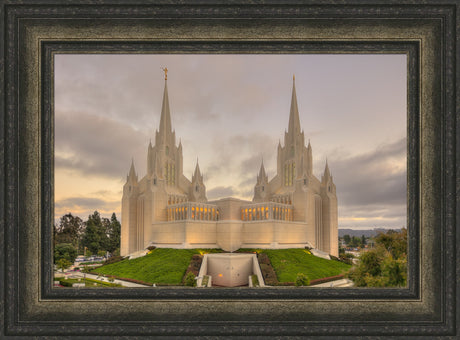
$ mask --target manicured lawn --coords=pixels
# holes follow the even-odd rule
[[[303,249],[279,249],[275,250],[262,250],[260,251],[267,254],[277,275],[279,282],[294,282],[298,273],[306,274],[310,280],[321,279],[319,278],[329,277],[345,273],[351,268],[351,266],[335,260],[328,260],[309,254]]]
[[[180,285],[193,255],[197,254],[221,252],[221,250],[213,249],[180,249],[158,248],[147,255],[133,260],[125,260],[97,268],[92,272],[107,276],[114,275],[120,278],[127,278],[141,281],[152,284]],[[239,251],[248,251],[267,254],[274,269],[279,282],[295,282],[298,273],[306,274],[311,280],[334,276],[347,272],[351,266],[335,260],[328,260],[309,254],[303,249],[279,249],[275,250],[261,249],[242,249]]]
[[[192,256],[195,254],[214,252],[217,250],[185,249],[158,248],[152,251],[148,255],[131,260],[127,259],[119,262],[100,267],[93,271],[99,274],[106,275],[114,275],[121,278],[128,278],[138,280],[152,284],[167,284],[180,285],[183,277],[190,263]]]

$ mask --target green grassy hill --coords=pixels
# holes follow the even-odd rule
[[[280,283],[287,282],[295,282],[298,273],[306,274],[310,280],[314,280],[338,275],[346,273],[351,267],[350,265],[334,260],[328,260],[312,255],[308,250],[302,249],[241,249],[237,252],[254,252],[267,255],[274,270],[277,278]]]
[[[278,278],[279,282],[294,282],[299,272],[305,274],[312,280],[344,274],[352,267],[350,265],[334,260],[328,260],[309,254],[309,252],[303,249],[277,249],[275,250],[262,250],[262,252],[267,254]]]
[[[145,256],[130,260],[126,259],[116,263],[110,264],[97,268],[96,273],[103,275],[114,275],[121,278],[128,278],[137,280],[152,284],[173,284],[177,285],[181,284],[184,275],[190,263],[192,256],[200,253],[198,249],[181,249],[157,248],[149,254]]]
[[[102,266],[93,271],[98,274],[108,276],[113,275],[117,277],[138,280],[146,283],[153,284],[181,285],[183,277],[189,265],[193,255],[206,253],[221,252],[221,250],[215,249],[181,249],[157,248],[147,255],[131,260],[126,259],[119,262]],[[242,249],[238,251],[248,251],[266,254],[270,260],[279,282],[294,282],[298,273],[306,274],[311,280],[338,275],[347,272],[351,266],[335,260],[328,260],[311,255],[304,249],[279,249],[275,250],[261,249]]]

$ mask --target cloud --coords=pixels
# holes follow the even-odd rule
[[[110,118],[90,114],[83,112],[56,112],[55,149],[55,164],[56,168],[70,169],[76,171],[85,176],[94,175],[102,175],[106,177],[120,178],[128,172],[130,160],[134,155],[137,166],[137,171],[145,168],[145,155],[148,138],[146,132],[137,130]]]
[[[336,185],[339,208],[340,226],[366,225],[399,227],[406,224],[406,194],[407,190],[406,169],[406,138],[402,138],[394,142],[381,145],[371,152],[355,156],[331,158],[328,162]]]
[[[59,209],[59,208],[66,207],[91,208],[97,210],[99,206],[100,207],[104,207],[114,202],[108,202],[104,200],[98,198],[90,197],[71,197],[69,198],[63,199],[56,202],[55,203],[55,207]]]
[[[224,187],[226,186],[218,186],[220,187],[215,187],[209,190],[207,190],[207,196],[208,200],[214,200],[226,197],[230,197],[231,196],[235,193],[232,187],[230,186]]]
[[[97,210],[103,217],[110,217],[114,211],[119,219],[121,216],[120,209],[121,207],[120,200],[114,200],[91,197],[78,196],[76,197],[69,197],[55,201],[55,221],[58,221],[60,217],[68,213],[72,213],[74,216],[78,216],[84,220],[86,220],[88,216]]]
[[[333,174],[337,189],[338,194],[342,205],[377,205],[384,206],[405,204],[407,188],[406,181],[406,138],[403,138],[393,143],[382,145],[369,153],[348,158],[331,160],[329,166]]]

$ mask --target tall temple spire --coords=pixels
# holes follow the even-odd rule
[[[257,183],[266,182],[268,182],[268,176],[267,176],[265,171],[263,159],[262,160],[261,165],[259,173],[257,177]]]
[[[167,68],[166,68],[164,69],[163,69],[165,73],[165,83],[163,99],[162,106],[160,121],[159,132],[160,136],[164,138],[168,135],[172,133],[171,120],[170,112],[169,101],[167,86]]]
[[[192,182],[196,181],[194,180],[202,181],[203,177],[201,174],[200,167],[199,169],[198,157],[197,160],[196,165],[194,173],[192,177]]]
[[[127,182],[132,182],[136,183],[137,181],[137,176],[135,172],[134,162],[133,158],[132,161],[129,173],[127,177]]]
[[[327,181],[331,176],[330,171],[328,166],[328,162],[326,157],[326,162],[323,178],[323,180]]]
[[[289,119],[288,134],[292,135],[293,134],[299,134],[301,129],[300,128],[300,121],[298,107],[296,94],[295,81],[295,75],[293,75],[293,85],[291,102],[290,113]]]

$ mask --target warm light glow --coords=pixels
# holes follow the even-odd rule
[[[218,274],[219,278],[220,277],[224,276],[222,274]]]

